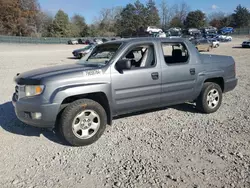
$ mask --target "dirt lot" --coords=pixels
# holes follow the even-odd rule
[[[0,44],[0,145],[0,187],[40,187],[55,187],[141,187],[145,188],[150,187],[220,187],[250,187],[250,63],[250,49],[235,48],[241,44],[243,39],[236,39],[232,42],[222,44],[218,49],[214,49],[211,53],[226,55],[231,55],[235,58],[237,65],[237,76],[240,82],[235,90],[224,95],[223,104],[217,113],[208,115],[200,114],[188,104],[180,105],[149,113],[140,114],[115,120],[113,126],[108,128],[100,140],[91,146],[78,148],[70,147],[61,142],[53,133],[25,125],[16,119],[11,102],[11,97],[15,86],[13,79],[16,73],[37,68],[68,63],[73,63],[77,60],[70,59],[72,50],[80,46],[58,45],[18,45]]]

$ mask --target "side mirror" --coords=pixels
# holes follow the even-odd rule
[[[116,68],[120,73],[124,70],[128,70],[131,69],[132,65],[131,66],[131,61],[129,60],[119,60],[116,64]]]

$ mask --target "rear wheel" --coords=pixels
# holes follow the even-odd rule
[[[221,88],[218,84],[210,82],[206,82],[208,83],[204,83],[202,90],[199,96],[196,101],[196,108],[201,111],[205,113],[213,113],[217,111],[220,108],[222,100],[222,92]]]
[[[61,116],[61,121],[60,130],[61,134],[65,140],[69,143],[74,146],[82,146],[89,145],[93,143],[99,139],[103,133],[106,127],[107,121],[107,116],[105,111],[103,107],[98,103],[92,100],[88,99],[81,99],[83,100],[78,100],[74,102],[67,106]]]

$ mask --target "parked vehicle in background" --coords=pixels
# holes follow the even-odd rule
[[[94,45],[95,44],[94,40],[90,39],[87,39],[85,42],[86,45]]]
[[[182,30],[182,29],[178,27],[173,27],[175,28],[171,28],[167,30],[169,31],[172,32],[170,31],[181,32]]]
[[[78,39],[78,44],[85,44],[85,40],[83,39]]]
[[[224,35],[226,34],[230,34],[234,32],[234,29],[231,27],[224,27],[220,29],[219,32],[220,33]]]
[[[74,39],[72,39],[68,41],[68,44],[74,45],[78,44],[78,40]]]
[[[248,41],[244,41],[242,44],[242,48],[250,48],[250,40]]]
[[[232,41],[232,37],[227,35],[213,34],[206,34],[205,33],[204,38],[209,39],[215,39],[220,42],[228,42]]]
[[[221,42],[228,42],[232,41],[232,37],[227,35],[218,35],[214,38]]]
[[[97,44],[102,44],[104,42],[100,39],[94,39],[94,42]]]
[[[219,35],[217,34],[212,34],[214,33],[210,34],[212,33],[203,35],[204,37],[204,38],[208,39],[212,39],[217,37]]]
[[[217,28],[213,27],[206,27],[201,29],[202,33],[207,34],[217,34]]]
[[[156,33],[163,32],[163,30],[155,26],[149,26],[148,28],[147,26],[146,32],[151,33]]]
[[[208,42],[209,40],[212,44],[213,49],[214,48],[218,48],[220,46],[220,42],[218,40],[214,39],[208,39]]]
[[[194,45],[195,45],[197,50],[200,51],[206,51],[208,52],[212,49],[213,45],[208,39],[197,39],[192,41]]]
[[[72,53],[74,56],[75,57],[79,59],[80,59],[90,52],[92,51],[95,46],[96,45],[91,44],[93,45],[87,45],[86,47],[78,49],[73,51]]]
[[[35,70],[18,74],[14,79],[16,83],[15,91],[12,98],[12,102],[18,119],[27,124],[38,127],[53,128],[57,127],[60,131],[59,132],[68,143],[75,146],[79,146],[90,145],[99,139],[104,132],[107,124],[111,125],[114,117],[135,112],[190,102],[194,103],[197,109],[207,114],[216,112],[221,106],[223,94],[232,90],[237,86],[237,80],[235,70],[235,62],[233,58],[229,56],[200,54],[188,40],[182,39],[152,38],[147,37],[141,38],[112,41],[96,46],[92,52],[86,56],[76,64],[72,64],[42,68]]]
[[[103,42],[107,42],[110,41],[106,38],[102,38],[102,42],[105,43]]]
[[[167,37],[166,33],[164,32],[159,32],[156,36],[156,37],[163,38]]]
[[[201,35],[201,31],[199,29],[195,28],[189,28],[188,31],[189,34],[192,35],[198,35],[196,34]]]
[[[171,29],[167,30],[167,37],[170,38],[180,38],[182,36],[181,29],[177,28],[169,28]]]

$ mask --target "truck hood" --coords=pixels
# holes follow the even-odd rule
[[[40,84],[42,79],[45,78],[52,77],[50,76],[55,76],[59,75],[72,73],[85,71],[97,69],[100,69],[100,67],[96,65],[90,64],[68,64],[64,65],[54,66],[44,68],[36,69],[19,74],[18,72],[17,76],[14,79],[17,84],[24,85],[29,85],[27,84],[34,85],[38,85]]]

